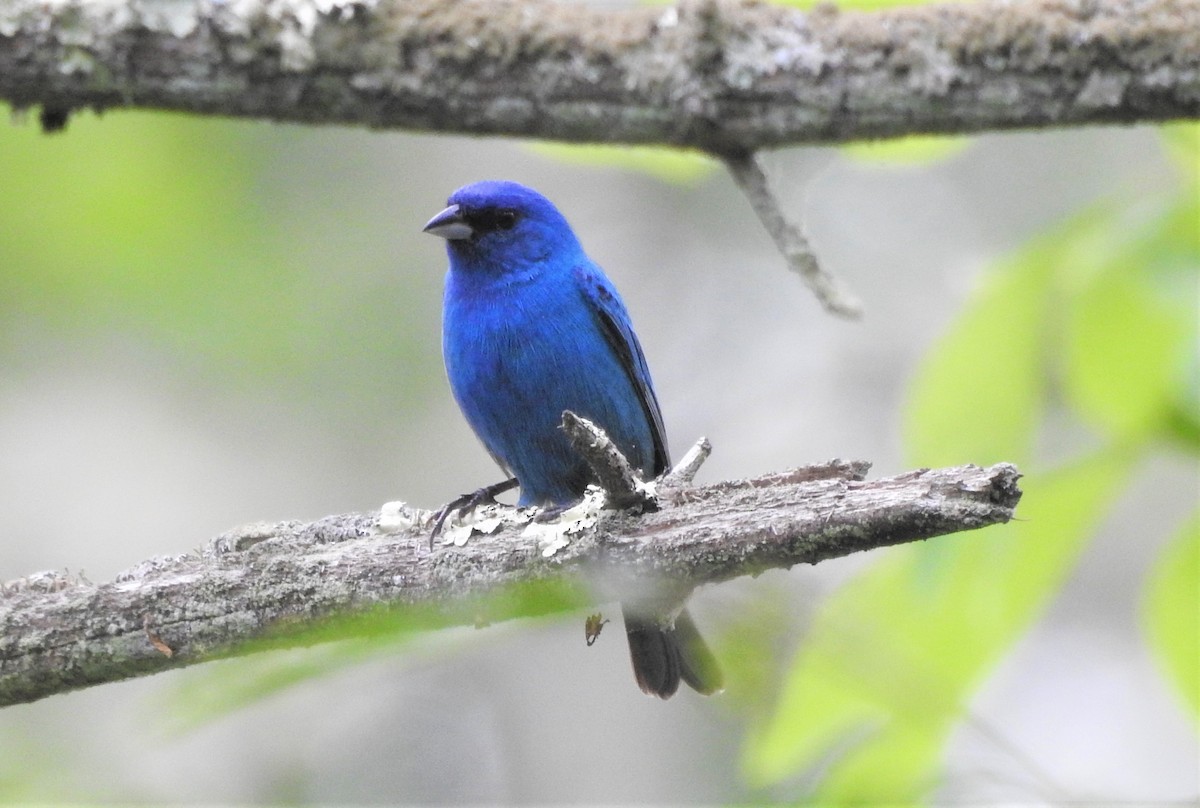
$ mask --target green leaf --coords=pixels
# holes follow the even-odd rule
[[[966,149],[972,142],[969,138],[954,136],[910,136],[890,140],[854,142],[843,146],[842,150],[852,157],[862,161],[897,166],[920,166],[955,156]]]
[[[1172,682],[1191,711],[1196,721],[1200,724],[1200,513],[1198,511],[1163,551],[1154,568],[1147,584],[1143,612],[1144,624],[1150,643],[1167,679]]]
[[[1146,221],[1144,204],[1111,213],[1091,241],[1104,247],[1102,253],[1063,269],[1068,282],[1063,317],[1064,344],[1063,381],[1065,397],[1082,418],[1114,440],[1144,441],[1170,431],[1174,408],[1190,386],[1196,341],[1197,301],[1200,290],[1200,202],[1194,185],[1186,183],[1185,191],[1168,200],[1159,214]]]
[[[1189,177],[1192,184],[1200,182],[1200,123],[1192,122],[1180,122],[1162,125],[1159,130],[1169,153],[1185,172],[1185,177]]]
[[[1170,392],[1170,408],[1165,433],[1182,449],[1200,456],[1200,338],[1200,308],[1195,304],[1200,297],[1200,159],[1197,150],[1192,152],[1191,179],[1178,195],[1175,204],[1147,235],[1148,248],[1136,260],[1146,270],[1146,280],[1158,307],[1167,310],[1167,315],[1182,335],[1181,344],[1175,353],[1174,383]],[[1200,134],[1200,124],[1193,127]]]
[[[1118,440],[1138,440],[1174,429],[1181,435],[1190,434],[1180,406],[1195,369],[1187,357],[1195,348],[1197,283],[1200,278],[1200,259],[1195,222],[1200,215],[1200,202],[1183,193],[1146,224],[1141,209],[1098,208],[1076,218],[1035,241],[989,277],[975,299],[919,370],[908,402],[906,429],[915,462],[926,466],[966,462],[1027,461],[1046,400],[1048,379],[1061,375],[1069,402],[1090,422]]]
[[[1024,462],[1031,454],[1034,431],[1042,413],[1047,359],[1044,334],[1054,276],[1064,253],[1063,239],[1044,237],[992,273],[959,320],[939,342],[915,376],[907,405],[905,431],[910,453],[920,465],[936,466],[971,462],[986,464],[1002,461]]]
[[[725,690],[717,704],[739,720],[756,713],[760,715],[770,707],[765,695],[776,690],[779,672],[791,654],[792,635],[797,618],[793,593],[781,579],[764,578],[756,582],[752,599],[737,602],[722,609],[716,621],[706,621],[705,634],[714,648],[719,649],[722,669],[725,676]]]
[[[1166,426],[1168,435],[1178,447],[1195,455],[1200,455],[1200,347],[1193,340],[1184,356],[1181,383],[1175,390]]]
[[[1068,315],[1064,388],[1069,400],[1084,418],[1117,439],[1135,439],[1162,428],[1169,413],[1172,396],[1178,382],[1185,343],[1192,331],[1168,306],[1158,304],[1150,290],[1127,269],[1131,265],[1124,263],[1098,275],[1088,287],[1072,298]]]
[[[543,156],[566,163],[583,166],[620,168],[650,175],[661,181],[672,184],[691,184],[699,181],[710,174],[718,165],[714,159],[700,152],[662,147],[587,145],[547,142],[537,142],[528,145],[530,149]]]
[[[825,771],[815,800],[875,804],[917,799],[933,785],[946,739],[964,712],[971,693],[1020,634],[1036,618],[1067,575],[1125,479],[1131,463],[1129,454],[1109,450],[1057,471],[1025,478],[1020,522],[925,545],[902,547],[830,598],[801,647],[783,685],[775,712],[749,735],[743,764],[750,782],[757,787],[779,786],[804,772]],[[957,551],[932,568],[923,557],[943,542],[955,542]]]

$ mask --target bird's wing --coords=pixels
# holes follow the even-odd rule
[[[651,429],[654,445],[654,476],[659,475],[671,467],[661,412],[652,384],[648,366],[637,338],[631,326],[627,311],[609,280],[593,266],[576,267],[575,273],[583,294],[596,316],[602,332],[634,386]]]

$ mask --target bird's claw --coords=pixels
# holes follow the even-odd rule
[[[470,493],[463,494],[445,505],[437,512],[434,525],[430,535],[430,549],[432,550],[434,541],[441,531],[445,522],[451,514],[457,512],[460,517],[472,512],[481,505],[495,503],[495,497],[500,494],[513,489],[518,485],[515,477],[507,480],[478,489]]]
[[[571,503],[549,506],[543,509],[534,516],[532,521],[536,523],[548,523],[556,520],[565,512],[575,506],[578,502],[571,502]]]

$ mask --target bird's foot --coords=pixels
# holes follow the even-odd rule
[[[552,522],[559,518],[562,514],[579,504],[577,501],[571,503],[549,506],[541,510],[533,517],[532,521],[539,524]]]
[[[496,496],[518,486],[516,477],[478,489],[473,492],[464,494],[443,506],[437,513],[433,529],[430,536],[430,549],[432,550],[434,540],[440,534],[445,522],[453,512],[460,516],[464,516],[472,512],[481,505],[496,503]]]

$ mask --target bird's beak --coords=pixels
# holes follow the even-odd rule
[[[442,237],[448,240],[463,240],[471,238],[474,234],[474,230],[462,215],[459,205],[455,204],[444,209],[429,220],[423,228],[423,232]]]

